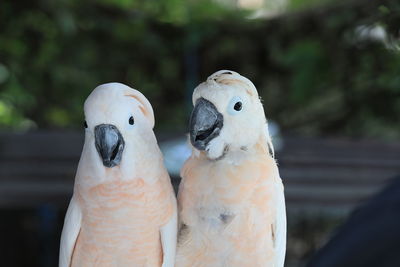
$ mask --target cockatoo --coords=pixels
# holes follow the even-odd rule
[[[272,153],[273,149],[270,138],[266,133],[266,120],[263,108],[256,89],[251,81],[235,72],[223,70],[213,74],[195,89],[192,98],[194,106],[190,120],[190,141],[193,146],[193,152],[181,170],[182,181],[179,190],[178,199],[179,229],[176,267],[202,266],[213,267],[248,267],[266,266],[282,267],[284,263],[286,240],[286,215],[283,185]]]
[[[118,266],[155,266],[174,267],[177,232],[177,216],[176,199],[153,131],[154,121],[152,106],[140,92],[120,83],[109,83],[96,87],[84,103],[85,123],[85,140],[76,175],[73,195],[67,211],[61,238],[59,267]]]

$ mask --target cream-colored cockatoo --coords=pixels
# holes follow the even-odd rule
[[[89,96],[84,105],[85,121],[85,140],[75,180],[74,192],[66,214],[61,240],[59,267],[120,266],[157,266],[170,267],[174,266],[176,246],[177,224],[176,199],[153,131],[154,121],[152,106],[140,92],[120,83],[109,83],[97,87]]]
[[[213,74],[196,88],[193,94],[194,109],[190,119],[190,140],[193,147],[192,155],[185,163],[181,171],[182,180],[178,196],[179,229],[176,267],[202,266],[213,267],[254,267],[261,266],[282,267],[284,263],[286,244],[286,215],[283,185],[273,155],[273,150],[270,138],[266,133],[266,120],[263,108],[256,89],[251,81],[235,72],[224,70]]]

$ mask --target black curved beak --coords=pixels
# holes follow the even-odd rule
[[[209,142],[220,134],[220,132],[223,126],[223,115],[220,113],[218,111],[214,104],[203,98],[197,99],[197,101],[191,115],[189,124],[190,126],[189,133],[190,131],[190,140],[193,146],[200,150],[204,150]]]
[[[105,167],[111,168],[120,164],[124,147],[124,139],[119,131],[116,126],[109,124],[101,124],[94,127],[95,139],[95,145]]]

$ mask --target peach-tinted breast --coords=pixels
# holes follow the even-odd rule
[[[258,155],[238,166],[227,163],[213,163],[203,158],[190,158],[186,163],[183,169],[183,182],[180,188],[178,200],[179,204],[180,220],[184,225],[183,229],[180,233],[177,254],[177,267],[192,266],[273,266],[274,255],[272,225],[275,220],[275,198],[273,189],[276,179],[280,179],[275,161],[267,155]]]
[[[173,191],[168,179],[160,179],[151,184],[140,178],[135,178],[129,181],[117,180],[96,186],[87,190],[78,187],[75,192],[83,213],[81,229],[75,247],[72,260],[72,266],[161,266],[162,256],[162,251],[160,239],[160,227],[167,223],[173,212]]]

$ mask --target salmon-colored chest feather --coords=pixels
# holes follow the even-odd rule
[[[183,181],[180,189],[179,202],[180,218],[183,225],[180,235],[177,262],[177,266],[271,266],[274,254],[273,250],[272,225],[276,215],[275,207],[274,184],[279,178],[278,170],[273,159],[267,156],[259,156],[246,161],[239,165],[225,163],[217,164],[204,159],[191,158],[186,163],[183,172]],[[190,265],[194,262],[198,262],[194,265]]]
[[[160,266],[162,255],[159,230],[162,225],[166,223],[172,214],[171,189],[166,181],[158,180],[153,183],[149,183],[139,177],[128,181],[118,180],[98,185],[87,190],[77,187],[75,192],[83,213],[81,228],[73,255],[72,266]]]

